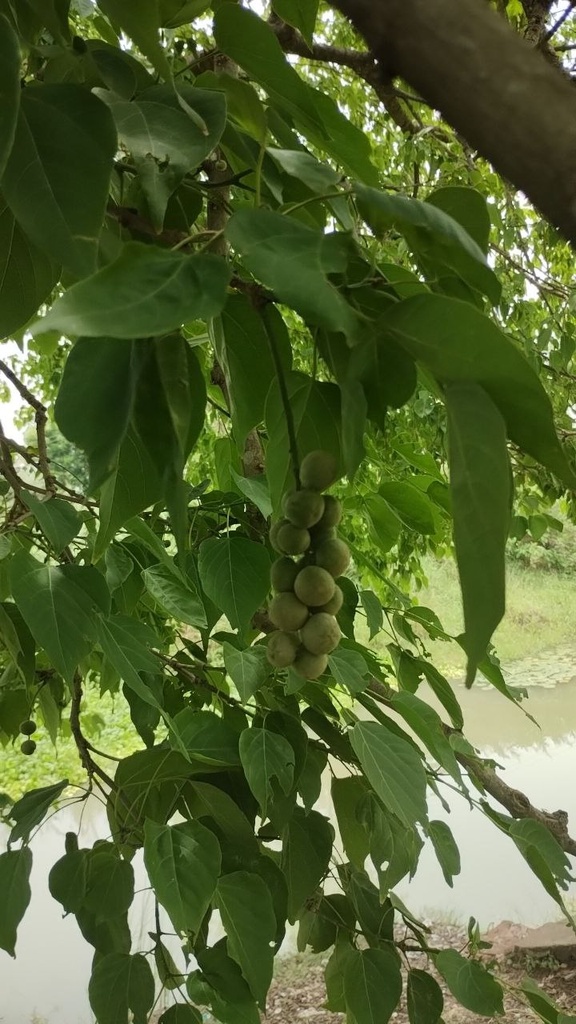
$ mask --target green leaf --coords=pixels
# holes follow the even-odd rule
[[[238,734],[234,728],[214,713],[209,711],[196,711],[188,706],[173,718],[170,731],[179,737],[178,750],[185,748],[194,760],[204,762],[209,765],[232,766],[241,763],[238,748]]]
[[[315,811],[306,814],[302,808],[296,806],[293,815],[283,830],[281,867],[288,886],[288,919],[292,924],[296,920],[300,909],[305,902],[316,890],[328,870],[334,839],[334,831],[327,818]]]
[[[103,652],[125,683],[146,703],[161,710],[159,697],[152,687],[142,679],[140,673],[144,672],[154,675],[160,674],[161,668],[160,663],[149,647],[150,641],[158,643],[153,633],[144,624],[126,616],[116,616],[107,620],[99,619],[95,628],[95,634]]]
[[[405,690],[392,695],[393,709],[400,714],[410,728],[422,741],[432,756],[454,779],[458,785],[462,785],[462,779],[459,767],[452,748],[445,736],[442,721],[435,709],[412,693]],[[421,662],[416,658],[417,671],[421,671]]]
[[[26,324],[50,294],[59,279],[60,269],[42,249],[36,247],[19,225],[3,197],[0,194],[0,337],[8,337]]]
[[[306,40],[311,43],[318,12],[319,0],[273,0],[272,6],[277,15],[288,24],[300,31]]]
[[[32,866],[32,852],[27,846],[17,851],[10,851],[0,854],[0,899],[2,910],[0,917],[0,947],[14,957],[17,937],[17,929],[25,913],[30,901],[31,894],[29,879]]]
[[[401,533],[401,523],[398,517],[385,500],[379,494],[372,494],[363,499],[363,506],[368,520],[370,536],[379,549],[385,553],[395,545]]]
[[[207,628],[206,613],[201,598],[189,578],[185,581],[176,568],[171,569],[163,564],[156,564],[143,570],[142,575],[146,588],[153,598],[168,615],[176,620],[200,629]]]
[[[10,811],[10,818],[14,823],[8,839],[11,844],[21,839],[27,843],[34,828],[42,822],[47,812],[68,785],[68,778],[57,783],[29,791],[13,805]]]
[[[239,744],[240,759],[249,785],[260,806],[263,819],[267,816],[268,801],[274,799],[274,790],[271,783],[274,778],[286,796],[290,793],[294,780],[295,755],[292,746],[284,737],[265,728],[250,727],[241,733]]]
[[[90,490],[100,486],[113,469],[116,453],[127,431],[133,403],[136,368],[134,364],[135,349],[133,342],[112,338],[80,338],[68,354],[55,405],[55,417],[59,428],[66,438],[87,454],[90,470]]]
[[[279,301],[290,306],[311,322],[335,331],[343,331],[352,340],[357,339],[365,329],[358,316],[327,275],[345,273],[349,256],[348,239],[342,234],[328,235],[312,229],[292,218],[269,210],[258,209],[254,210],[244,209],[235,213],[228,222],[225,233],[235,251],[242,255],[244,265],[265,285],[273,290]]]
[[[483,386],[505,418],[509,438],[552,471],[572,489],[576,484],[576,479],[568,465],[556,435],[552,407],[536,373],[509,339],[495,324],[468,303],[438,295],[424,295],[404,300],[391,309],[386,318],[385,330],[416,359],[421,362],[441,381],[474,381]]]
[[[47,315],[34,324],[32,330],[38,334],[55,329],[68,336],[88,335],[93,337],[142,338],[169,333],[188,321],[207,318],[218,314],[224,305],[230,273],[225,261],[211,254],[187,255],[136,242],[128,242],[123,247],[118,258],[89,278],[72,286],[54,304]]]
[[[151,457],[134,430],[130,429],[118,451],[112,473],[103,483],[100,493],[100,525],[94,548],[94,558],[99,559],[116,533],[128,520],[152,505],[162,497],[164,488]]]
[[[331,167],[315,159],[312,155],[305,151],[292,149],[277,149],[268,147],[266,152],[284,172],[296,178],[313,191],[321,194],[333,191],[335,186],[341,181],[341,175]],[[307,10],[311,9],[310,5],[306,4]]]
[[[490,216],[485,198],[476,189],[460,186],[439,187],[427,196],[425,202],[442,211],[462,226],[467,233],[476,243],[483,253],[487,253],[490,233]]]
[[[170,1007],[162,1014],[158,1020],[158,1024],[202,1024],[203,1019],[201,1013],[193,1007],[187,1004],[178,1003]]]
[[[167,80],[171,80],[172,76],[171,68],[159,36],[159,29],[162,22],[158,0],[140,0],[137,6],[127,4],[122,0],[98,0],[98,6],[109,18],[113,24],[119,26],[133,41],[140,50],[150,61],[160,76]]]
[[[506,443],[505,423],[497,408],[481,386],[464,382],[449,384],[445,394],[448,416],[450,482],[454,521],[454,538],[463,600],[465,631],[465,648],[468,656],[467,683],[471,684],[479,661],[484,657],[487,645],[505,610],[505,551],[509,528],[511,504],[511,472]]]
[[[398,517],[408,528],[425,535],[436,533],[436,521],[432,510],[433,506],[428,497],[414,485],[406,481],[386,481],[380,485],[378,492],[387,502]]]
[[[386,807],[391,811],[408,827],[418,822],[427,823],[426,792],[426,776],[421,759],[411,744],[380,723],[372,722],[360,722],[355,725],[350,733],[352,746],[371,785]]]
[[[49,873],[48,884],[49,890],[54,899],[61,903],[65,913],[77,913],[83,906],[86,892],[87,876],[87,850],[73,850],[68,852],[54,864]]]
[[[349,937],[337,939],[334,951],[325,968],[325,979],[327,998],[326,1007],[333,1012],[346,1011],[346,1006],[344,994],[344,978],[347,965],[355,958],[357,950],[351,946]]]
[[[124,1024],[128,1019],[128,1012],[132,1011],[134,1024],[147,1024],[148,1014],[154,1001],[155,987],[153,975],[146,959],[140,954],[132,955],[125,953],[111,953],[97,960],[90,979],[88,992],[91,1007],[99,1024]]]
[[[276,370],[271,351],[271,344],[275,345],[281,363],[285,371],[291,370],[292,353],[289,335],[283,320],[275,306],[268,304],[257,311],[244,294],[237,294],[228,297],[219,322],[215,322],[212,327],[216,356],[225,376],[230,400],[230,409],[236,444],[242,451],[247,433],[263,421],[266,398],[272,383],[276,378]]]
[[[225,668],[237,689],[242,702],[247,702],[264,683],[270,674],[271,668],[266,656],[266,652],[264,646],[255,646],[240,651],[227,642],[223,642],[222,646]]]
[[[215,899],[228,939],[227,943],[229,955],[238,963],[254,997],[261,1007],[265,1006],[266,996],[272,979],[276,922],[270,892],[260,876],[244,871],[237,871],[226,875],[219,880]]]
[[[479,962],[468,960],[454,949],[446,949],[434,956],[435,966],[444,979],[450,991],[463,1006],[473,1012],[487,1017],[503,1013],[503,991],[501,986],[489,972]]]
[[[446,881],[449,886],[453,887],[453,876],[460,874],[461,865],[459,850],[449,826],[445,822],[438,820],[429,822],[429,834],[433,844],[436,855]]]
[[[226,538],[205,540],[200,546],[198,568],[201,584],[207,595],[226,616],[232,628],[244,631],[255,611],[264,603],[269,587],[268,578],[270,567],[270,557],[264,546],[241,536],[230,535]]]
[[[72,681],[77,666],[89,651],[95,628],[95,610],[106,610],[105,604],[108,594],[103,577],[93,567],[42,565],[22,550],[13,557],[10,567],[10,574],[14,599],[26,623],[39,645],[43,647],[55,668],[68,682]]]
[[[349,379],[340,384],[342,431],[342,448],[343,468],[351,483],[364,458],[365,454],[364,440],[366,433],[367,403],[363,387],[357,380]]]
[[[147,820],[145,824],[144,841],[144,863],[157,898],[167,912],[176,932],[197,934],[214,895],[221,867],[221,855],[219,843],[213,833],[196,821],[187,821],[180,825],[166,826]]]
[[[400,408],[407,402],[414,392],[417,381],[417,372],[415,363],[408,353],[390,339],[381,336],[377,321],[375,327],[376,337],[369,337],[354,347],[350,355],[349,374],[357,378],[362,385],[366,399],[368,416],[373,423],[382,430],[386,429],[386,408]]]
[[[380,948],[357,951],[354,957],[347,962],[344,977],[344,994],[347,1008],[357,1024],[386,1024],[398,1004],[402,991],[402,979],[398,956],[394,950]]]
[[[96,847],[87,854],[87,867],[86,890],[83,902],[83,908],[93,915],[96,922],[110,920],[126,914],[133,901],[134,893],[134,870],[126,860],[122,860],[113,852],[106,852],[105,848]]]
[[[7,18],[0,14],[0,178],[2,177],[15,137],[21,92],[21,57],[18,37]]]
[[[93,273],[97,264],[98,242],[104,218],[113,163],[117,150],[116,134],[110,112],[90,91],[80,86],[68,84],[44,85],[23,90],[15,139],[2,181],[4,195],[17,221],[31,242],[80,278]],[[74,160],[70,159],[70,139],[74,139]]]
[[[47,500],[41,500],[35,495],[26,491],[22,491],[22,497],[28,507],[33,513],[42,531],[57,555],[76,537],[82,525],[82,521],[78,513],[70,503],[59,498],[51,497]]]
[[[340,646],[329,656],[329,668],[336,682],[345,687],[352,693],[361,693],[368,684],[369,668],[365,660],[360,653]]]
[[[362,590],[360,593],[360,599],[366,615],[366,619],[369,631],[369,638],[370,642],[382,629],[383,625],[383,611],[381,603],[374,591]]]
[[[341,839],[346,855],[354,866],[359,869],[363,869],[366,858],[370,850],[368,834],[360,826],[360,820],[358,816],[359,806],[369,791],[367,782],[358,775],[341,778],[332,777],[331,794]]]
[[[407,1007],[410,1024],[438,1024],[442,1014],[444,1003],[442,991],[434,978],[425,971],[418,969],[412,969],[408,972],[407,985]]]
[[[393,227],[404,235],[408,244],[417,257],[422,257],[436,269],[446,267],[467,284],[489,297],[494,304],[500,302],[501,286],[495,274],[487,264],[485,255],[480,247],[460,224],[440,208],[428,203],[402,196],[391,196],[371,188],[356,186],[359,212],[377,235],[384,235]]]
[[[571,864],[559,843],[555,837],[542,822],[526,818],[510,822],[509,833],[518,848],[530,864],[529,854],[530,848],[534,849],[541,857],[557,883],[564,889],[568,889],[569,885],[574,879],[571,873]]]
[[[255,505],[266,519],[270,517],[273,511],[267,482],[265,476],[251,477],[244,477],[237,473],[233,466],[230,466],[230,470],[231,476],[239,491],[247,497],[250,502]]]

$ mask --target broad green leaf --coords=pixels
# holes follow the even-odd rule
[[[82,525],[81,517],[71,503],[56,497],[51,497],[47,500],[41,500],[35,495],[24,490],[21,495],[28,507],[33,513],[42,531],[57,555],[76,537]]]
[[[103,652],[125,683],[146,703],[157,708],[161,708],[158,692],[141,678],[140,672],[158,675],[162,669],[160,663],[154,654],[143,640],[142,633],[143,627],[144,637],[149,640],[151,631],[146,628],[145,624],[124,616],[116,616],[107,620],[99,619],[95,628],[95,634]]]
[[[223,612],[234,629],[245,630],[253,614],[265,600],[269,588],[268,577],[270,566],[270,558],[265,546],[233,534],[224,539],[209,538],[200,545],[198,569],[202,586],[207,595]]]
[[[54,864],[49,873],[48,882],[49,891],[53,898],[61,904],[65,913],[77,913],[83,906],[86,892],[87,874],[87,850],[72,850],[68,852]]]
[[[167,86],[158,85],[139,93],[136,99],[129,100],[113,94],[107,89],[96,89],[96,95],[111,108],[118,133],[119,140],[132,156],[138,168],[142,188],[146,197],[152,221],[157,230],[161,230],[169,198],[178,186],[187,172],[195,170],[217,146],[226,122],[226,105],[224,97],[220,93],[189,87],[179,87],[179,95],[184,97],[186,104],[196,111],[207,130],[192,122],[173,89]]]
[[[374,328],[377,337],[369,337],[354,347],[350,355],[349,374],[359,380],[362,385],[366,399],[368,417],[380,430],[385,430],[387,408],[400,408],[407,402],[414,392],[417,381],[417,372],[415,363],[408,353],[390,339],[381,336],[377,322]]]
[[[10,851],[0,854],[0,901],[2,909],[0,916],[0,947],[14,957],[17,938],[17,929],[25,913],[30,901],[31,894],[29,879],[32,866],[32,852],[27,846],[17,851]]]
[[[188,1004],[178,1003],[170,1007],[162,1013],[158,1020],[158,1024],[202,1024],[202,1014],[196,1009]]]
[[[366,619],[369,631],[369,638],[370,642],[382,629],[383,625],[383,611],[381,603],[376,594],[372,591],[366,590],[360,591],[360,599],[366,615]]]
[[[444,733],[444,728],[440,717],[434,708],[411,692],[404,690],[394,694],[392,701],[392,707],[404,719],[407,724],[425,745],[432,756],[454,779],[458,785],[462,784],[461,773],[453,751]],[[416,659],[417,665],[420,670],[420,661]]]
[[[59,278],[60,269],[43,250],[37,247],[20,227],[4,198],[0,195],[0,337],[7,337],[25,325],[51,293]]]
[[[154,1001],[155,985],[152,972],[145,957],[139,954],[132,955],[125,953],[111,953],[97,960],[93,968],[88,990],[90,1005],[99,1024],[126,1024],[129,1011],[132,1011],[134,1024],[147,1024],[149,1011]]]
[[[339,830],[345,853],[353,865],[359,869],[363,869],[366,858],[369,853],[369,839],[365,830],[360,827],[360,820],[358,813],[360,805],[369,790],[367,783],[362,777],[355,775],[342,778],[333,777],[331,784],[331,794]]]
[[[2,638],[2,642],[17,668],[24,682],[30,686],[36,682],[35,669],[35,661],[36,643],[21,613],[15,604],[11,602],[0,603],[0,631]]]
[[[286,796],[291,791],[294,780],[295,754],[292,747],[286,738],[265,728],[251,727],[243,731],[240,737],[239,746],[240,759],[249,785],[260,806],[263,819],[267,816],[268,801],[274,798],[272,783],[274,778]]]
[[[526,819],[520,819],[510,823],[509,832],[518,848],[530,863],[528,855],[530,846],[534,848],[548,867],[558,885],[564,889],[568,889],[570,883],[574,881],[571,864],[564,851],[555,837],[542,822]]]
[[[23,90],[15,139],[2,181],[4,195],[17,221],[30,240],[57,262],[62,264],[78,277],[89,275],[96,269],[99,237],[104,218],[113,163],[118,148],[112,117],[107,107],[83,87],[67,84],[44,84]],[[74,159],[70,158],[70,139],[74,139]]]
[[[550,998],[537,984],[532,978],[527,977],[522,980],[520,987],[526,998],[530,1006],[536,1013],[540,1019],[548,1024],[573,1024],[575,1018],[561,1013]]]
[[[57,671],[70,683],[78,665],[90,649],[95,631],[95,611],[104,610],[107,591],[103,577],[94,568],[71,565],[61,566],[42,565],[22,550],[11,560],[10,573],[14,599],[33,636],[46,652]]]
[[[230,468],[231,476],[239,490],[243,494],[255,505],[266,519],[270,517],[273,511],[267,482],[265,476],[251,477],[245,477],[238,474],[232,466]]]
[[[209,0],[159,0],[159,8],[160,22],[161,26],[168,28],[176,28],[184,24],[188,24],[202,14],[209,8],[210,4]]]
[[[467,233],[477,244],[483,253],[487,253],[490,230],[490,216],[485,198],[476,189],[460,186],[449,186],[436,189],[426,197],[425,202],[441,210],[462,226]]]
[[[140,50],[150,61],[160,76],[169,81],[172,77],[171,67],[159,37],[159,30],[162,20],[159,4],[159,0],[139,0],[138,5],[127,4],[122,0],[98,0],[98,6],[109,18],[113,24],[121,28],[133,41]]]
[[[78,925],[85,940],[91,944],[100,956],[106,956],[110,954],[118,954],[127,955],[130,951],[132,939],[126,915],[120,915],[104,921],[96,921],[93,914],[81,907],[75,914]],[[123,1022],[127,1019],[123,1017],[119,1019]]]
[[[243,857],[257,860],[259,856],[259,846],[254,834],[253,828],[246,816],[232,797],[217,787],[205,782],[192,782],[186,789],[182,802],[187,815],[207,822],[210,828],[213,821],[220,831]]]
[[[242,255],[244,264],[263,284],[272,289],[279,301],[290,306],[311,322],[335,331],[342,331],[352,340],[358,340],[365,329],[358,316],[327,275],[345,273],[350,253],[348,237],[336,234],[328,235],[310,228],[293,218],[268,210],[259,209],[253,210],[244,209],[237,212],[227,222],[226,235],[234,249]]]
[[[345,886],[355,910],[355,916],[370,946],[392,941],[394,932],[394,911],[388,898],[381,902],[379,890],[364,871],[352,871],[346,881]]]
[[[342,449],[343,469],[351,483],[365,456],[365,448],[364,441],[366,433],[367,404],[364,389],[358,380],[349,379],[339,384],[341,403],[342,437]]]
[[[264,646],[255,646],[243,650],[239,650],[227,642],[223,642],[222,646],[225,668],[237,689],[242,702],[247,702],[260,688],[269,676],[271,670]]]
[[[254,997],[261,1007],[265,1006],[266,996],[272,979],[276,922],[270,892],[260,876],[242,870],[225,875],[219,880],[214,903],[219,911],[228,939],[228,954],[238,963]]]
[[[64,436],[84,451],[88,458],[90,469],[90,490],[100,486],[113,468],[116,453],[127,431],[132,408],[137,368],[135,364],[136,351],[133,342],[114,338],[80,338],[68,354],[55,405],[56,422]]]
[[[134,899],[134,870],[128,862],[119,858],[114,852],[107,852],[98,847],[87,853],[87,867],[86,890],[82,907],[94,916],[95,921],[106,921],[126,914]]]
[[[189,578],[185,581],[175,566],[171,569],[162,563],[143,569],[142,576],[148,591],[154,599],[168,615],[176,620],[200,629],[207,628],[206,612],[201,599]]]
[[[467,284],[486,295],[496,304],[500,299],[501,287],[498,280],[486,261],[485,254],[477,243],[458,222],[440,208],[419,200],[395,195],[391,196],[372,188],[357,185],[356,192],[359,209],[363,217],[377,235],[385,235],[392,227],[402,233],[417,258],[421,257],[436,270],[447,267]]]
[[[380,494],[372,494],[363,499],[363,506],[368,520],[370,536],[376,545],[385,553],[395,545],[400,535],[402,525],[399,518]]]
[[[487,645],[505,611],[505,551],[509,528],[511,501],[511,472],[506,443],[505,423],[499,411],[483,388],[471,382],[453,383],[446,388],[445,397],[448,415],[448,436],[450,479],[454,521],[454,537],[463,602],[465,630],[464,645],[468,656],[467,683],[472,684],[478,663],[485,655]]]
[[[403,824],[410,826],[417,822],[427,823],[426,792],[426,776],[421,759],[411,744],[380,723],[372,722],[360,722],[355,725],[350,733],[352,746],[369,781],[378,796],[389,810],[396,814]]]
[[[341,421],[339,391],[335,384],[315,381],[301,373],[292,373],[286,376],[286,384],[291,405],[300,459],[310,451],[321,449],[330,452],[341,464]],[[279,509],[283,494],[293,486],[293,474],[291,465],[289,441],[285,415],[277,382],[271,387],[266,404],[265,422],[269,440],[266,452],[266,462],[267,476],[273,508]]]
[[[425,535],[433,534],[436,530],[436,521],[432,510],[433,506],[429,498],[410,482],[401,481],[386,481],[380,485],[378,492],[380,496],[384,498],[398,517],[408,528]]]
[[[385,330],[416,359],[424,364],[441,382],[458,381],[475,381],[486,390],[506,420],[508,435],[512,441],[555,473],[570,487],[575,487],[576,480],[566,461],[555,432],[552,407],[537,375],[516,347],[496,325],[468,303],[438,295],[428,295],[411,298],[397,304],[387,315]]]
[[[14,823],[8,840],[11,844],[21,839],[25,842],[29,841],[31,832],[42,822],[49,809],[62,793],[68,784],[68,778],[57,783],[29,791],[11,807],[9,817]]]
[[[192,348],[180,334],[156,340],[154,344],[155,362],[163,397],[181,458],[186,459],[192,450],[204,426],[206,399],[206,384],[198,358]]]
[[[302,182],[313,191],[321,194],[333,192],[335,187],[341,179],[341,175],[328,165],[321,163],[306,151],[287,149],[277,149],[268,147],[266,152],[278,165],[283,171]]]
[[[444,979],[450,991],[463,1006],[473,1012],[487,1017],[503,1013],[503,991],[501,986],[485,967],[476,961],[469,960],[453,949],[446,949],[434,956],[435,966]]]
[[[434,978],[428,972],[418,969],[412,969],[408,971],[407,986],[407,1007],[410,1024],[438,1024],[442,1014],[444,1003],[442,991]]]
[[[460,731],[463,727],[463,717],[462,710],[451,686],[444,676],[442,676],[434,666],[422,659],[422,670],[428,683],[436,696],[447,712],[455,729]]]
[[[261,145],[265,143],[268,129],[265,108],[255,88],[246,81],[221,71],[217,72],[207,71],[197,78],[197,85],[203,88],[216,90],[225,93],[228,117],[237,123],[244,131]]]
[[[187,321],[211,317],[219,313],[224,304],[230,272],[223,260],[211,254],[187,255],[136,242],[129,242],[124,245],[118,258],[89,278],[71,286],[45,316],[34,324],[33,331],[38,334],[54,329],[72,338],[79,335],[131,339],[166,334],[177,329]]]
[[[344,978],[347,965],[356,957],[357,950],[350,943],[349,937],[337,939],[334,951],[325,968],[325,979],[327,999],[326,1006],[331,1012],[345,1012],[347,1008],[344,993]]]
[[[112,472],[102,485],[100,492],[100,526],[94,549],[94,558],[99,560],[116,533],[128,520],[152,505],[162,497],[164,487],[148,452],[133,429],[130,429],[122,443],[116,457]]]
[[[172,721],[171,733],[179,736],[178,750],[183,746],[194,760],[204,762],[209,765],[231,766],[240,764],[240,757],[238,749],[238,733],[222,718],[210,711],[196,711],[192,708],[188,707],[176,714]]]
[[[347,1008],[352,1014],[356,1024],[385,1024],[391,1017],[399,1002],[402,991],[402,977],[397,953],[388,948],[357,950],[354,958],[350,958],[346,965],[344,977],[344,994]]]
[[[11,23],[0,13],[0,179],[2,176],[15,138],[21,91],[21,58],[19,41]]]
[[[257,311],[244,294],[236,294],[228,297],[219,321],[214,322],[212,330],[216,356],[225,376],[228,389],[230,409],[236,444],[242,451],[247,434],[264,419],[265,402],[271,385],[276,378],[276,369],[271,348],[275,346],[278,357],[286,373],[291,369],[292,354],[289,336],[285,324],[275,306],[269,304]]]
[[[328,757],[327,753],[323,748],[313,746],[310,742],[307,748],[303,767],[297,778],[297,790],[302,799],[305,810],[309,811],[313,808],[320,797],[322,790],[322,785]]]
[[[453,885],[453,876],[460,874],[461,865],[459,850],[449,826],[445,822],[438,820],[429,822],[429,834],[433,844],[436,855],[446,882],[451,888]]]
[[[288,887],[288,919],[292,924],[296,920],[300,909],[307,899],[315,892],[328,870],[334,838],[334,831],[327,818],[315,811],[306,814],[298,805],[283,831],[281,865]]]
[[[330,671],[336,682],[345,687],[353,694],[362,692],[368,684],[369,669],[365,660],[359,652],[340,646],[329,656],[329,665]]]
[[[197,934],[216,889],[221,863],[220,847],[214,834],[198,822],[188,821],[178,825],[166,826],[147,820],[145,825],[144,852],[144,863],[157,897],[167,912],[176,932]]]

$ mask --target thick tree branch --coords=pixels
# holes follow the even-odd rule
[[[354,24],[389,76],[401,76],[443,115],[446,119],[495,169],[526,194],[535,207],[572,242],[576,245],[576,95],[572,83],[539,52],[518,36],[494,10],[478,0],[332,0],[332,4]]]

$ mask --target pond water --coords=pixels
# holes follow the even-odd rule
[[[458,695],[464,711],[467,737],[484,753],[493,757],[503,768],[506,782],[526,792],[535,805],[551,811],[561,807],[569,813],[572,835],[576,830],[576,648],[566,647],[514,665],[505,675],[511,684],[529,686],[528,708],[540,725],[540,729],[492,688],[476,685],[469,691],[460,688]],[[47,892],[47,875],[54,862],[63,854],[65,832],[77,830],[82,815],[81,845],[89,845],[108,834],[105,812],[96,800],[82,808],[79,804],[65,808],[49,820],[33,842],[32,902],[19,931],[16,961],[0,951],[0,1024],[91,1024],[92,1018],[87,1002],[86,989],[92,955],[73,918],[62,918],[60,907]],[[484,928],[505,918],[533,926],[558,917],[558,908],[540,886],[513,845],[479,813],[471,812],[465,800],[454,795],[449,816],[435,799],[430,801],[430,815],[448,821],[462,853],[462,871],[451,890],[445,883],[434,856],[425,849],[414,880],[397,888],[398,895],[418,914],[465,921],[472,913]],[[153,914],[148,892],[137,894],[130,919],[136,947],[149,946],[146,935]],[[328,787],[319,808],[330,814]],[[137,885],[145,885],[141,864],[136,863]],[[0,831],[0,848],[8,831]]]

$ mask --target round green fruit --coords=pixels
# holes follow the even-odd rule
[[[324,511],[324,497],[317,491],[303,489],[287,492],[283,499],[282,508],[285,516],[294,526],[307,529],[314,525],[322,518]]]
[[[317,655],[313,654],[304,648],[301,648],[292,667],[301,677],[310,680],[316,679],[323,675],[327,668],[328,664],[328,659],[327,655]]]
[[[288,592],[293,590],[294,582],[300,570],[300,566],[289,557],[283,556],[272,564],[270,575],[272,588],[278,592]]]
[[[309,614],[308,609],[293,593],[279,593],[272,601],[269,607],[269,616],[274,625],[280,630],[287,632],[295,631],[301,628],[307,620]]]
[[[306,650],[315,655],[327,655],[337,647],[342,633],[334,616],[325,612],[321,612],[312,615],[300,632],[300,638]]]
[[[288,522],[284,519],[281,519],[271,525],[269,532],[269,540],[271,545],[274,550],[280,554],[283,554],[279,547],[277,539],[280,528]]]
[[[336,498],[331,495],[324,495],[324,511],[322,516],[316,525],[317,530],[327,530],[332,527],[337,527],[341,521],[343,512],[341,502]]]
[[[299,645],[299,640],[296,634],[277,630],[270,635],[266,651],[268,660],[273,667],[278,668],[284,668],[290,666],[294,662]]]
[[[334,578],[324,569],[314,565],[310,565],[302,569],[295,578],[294,591],[297,597],[308,607],[316,607],[326,604],[334,595],[335,587]]]
[[[307,529],[297,527],[286,521],[280,527],[276,534],[276,542],[278,550],[282,553],[288,555],[297,555],[302,554],[307,551],[311,544],[310,534]]]
[[[339,539],[334,539],[325,541],[316,548],[316,561],[317,565],[323,568],[335,578],[343,574],[347,568],[350,562],[350,552],[346,543]]]
[[[36,724],[33,720],[29,719],[22,722],[20,726],[20,733],[26,736],[31,736],[35,732],[37,728]]]
[[[342,589],[336,584],[334,594],[330,601],[318,608],[318,612],[325,612],[331,615],[337,615],[343,605],[344,599],[344,595]]]
[[[300,479],[303,488],[323,491],[332,485],[338,477],[338,468],[337,461],[331,453],[320,450],[316,450],[307,454],[302,461],[300,468]]]
[[[31,739],[27,739],[22,742],[20,747],[22,754],[29,756],[35,752],[37,746],[35,741]]]

